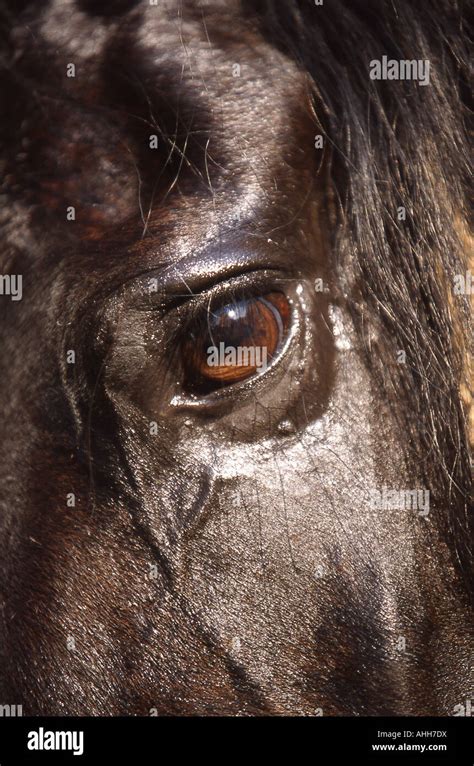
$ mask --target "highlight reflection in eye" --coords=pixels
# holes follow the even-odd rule
[[[185,375],[184,383],[186,390],[198,393],[208,393],[218,388],[240,382],[264,371],[281,349],[288,333],[291,311],[289,302],[283,293],[274,291],[263,295],[239,299],[204,314],[203,318],[192,328],[188,337],[182,345],[182,358]]]

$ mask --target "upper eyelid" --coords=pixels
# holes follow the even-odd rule
[[[287,282],[288,278],[280,272],[264,269],[256,269],[214,283],[207,288],[195,293],[177,294],[173,293],[169,295],[165,293],[146,290],[146,283],[142,280],[141,289],[138,295],[136,309],[146,311],[160,311],[162,318],[174,311],[188,315],[191,319],[208,305],[225,305],[238,297],[247,297],[277,288],[284,291],[281,285]]]
[[[257,247],[255,240],[239,236],[238,239],[221,239],[217,242],[205,244],[192,254],[188,254],[177,260],[165,255],[161,256],[161,265],[137,274],[134,280],[143,281],[147,277],[155,277],[164,293],[177,294],[185,287],[189,287],[190,293],[200,293],[220,282],[255,271],[275,271],[280,272],[287,269],[287,261],[284,250],[273,243],[271,248],[259,239]],[[133,258],[134,252],[132,247],[128,253]]]

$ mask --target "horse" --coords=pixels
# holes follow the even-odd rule
[[[405,0],[108,0],[2,0],[1,6],[1,323],[0,704],[21,705],[26,715],[338,716],[457,715],[471,695],[472,517],[469,453],[469,255],[466,20],[461,3],[438,0],[413,4]]]

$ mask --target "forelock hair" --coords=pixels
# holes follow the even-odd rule
[[[472,484],[469,449],[469,357],[472,349],[469,296],[454,294],[455,275],[465,275],[469,267],[468,252],[470,166],[468,132],[468,32],[462,3],[440,0],[416,3],[402,0],[331,0],[322,5],[284,0],[265,0],[245,4],[258,13],[261,32],[295,59],[313,80],[315,107],[325,127],[333,187],[338,201],[338,214],[332,233],[333,261],[349,297],[348,305],[364,345],[366,362],[379,382],[400,424],[407,456],[414,472],[432,492],[444,532],[452,540],[464,575],[471,577],[472,508],[469,501]],[[397,60],[429,60],[431,80],[426,87],[414,81],[370,80],[370,62],[385,57]],[[398,351],[406,352],[406,364],[397,363]],[[406,220],[398,220],[398,208],[406,209]],[[374,336],[369,327],[379,328]]]

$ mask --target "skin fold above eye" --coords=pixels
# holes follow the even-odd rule
[[[195,326],[191,328],[189,336],[182,345],[182,356],[185,373],[185,386],[187,390],[206,393],[219,387],[226,386],[245,380],[256,374],[264,371],[281,348],[288,331],[290,320],[290,306],[285,294],[274,291],[261,296],[242,297],[213,310],[209,310]]]

